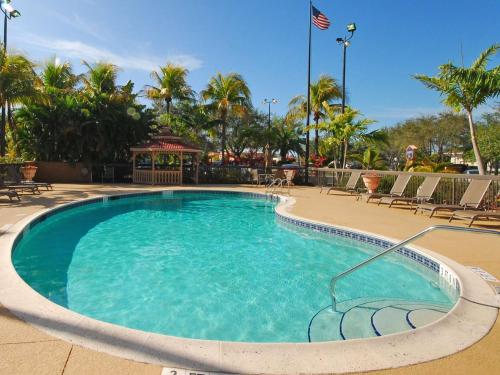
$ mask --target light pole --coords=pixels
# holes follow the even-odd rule
[[[271,133],[270,135],[271,123],[271,105],[273,104],[277,104],[278,100],[274,98],[270,99],[265,98],[267,99],[264,99],[263,104],[267,104],[268,106],[268,117],[267,138],[267,143],[265,147],[265,170],[267,174],[269,171],[269,166],[271,157],[270,152],[270,147],[271,139],[270,141]]]
[[[4,39],[3,43],[4,55],[6,55],[7,51],[7,30],[8,20],[15,18],[20,17],[20,12],[13,8],[11,4],[11,0],[1,0],[0,7],[1,10],[4,14]],[[6,106],[8,105],[5,100],[2,104],[1,124],[1,128],[0,130],[1,134],[0,143],[0,156],[5,156],[6,146]]]
[[[352,38],[356,29],[356,23],[352,23],[347,25],[347,31],[350,32],[350,36],[342,38],[337,38],[336,40],[338,44],[343,46],[343,68],[342,89],[342,113],[345,113],[346,86],[346,53],[347,49],[350,45],[350,41]]]

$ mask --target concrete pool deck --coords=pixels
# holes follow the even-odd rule
[[[20,374],[27,373],[46,374],[74,373],[89,374],[93,373],[120,374],[161,374],[161,367],[142,364],[121,359],[79,347],[54,338],[43,333],[14,317],[11,313],[0,307],[0,374],[7,373]],[[295,188],[292,193],[297,202],[291,212],[302,217],[380,234],[394,238],[402,239],[433,224],[446,224],[444,219],[432,219],[419,215],[415,216],[401,209],[391,209],[355,201],[353,197],[320,195],[318,189],[306,188]],[[435,233],[417,243],[467,266],[479,266],[498,278],[500,277],[500,240],[468,234]],[[150,189],[125,185],[57,185],[54,192],[45,192],[40,196],[23,196],[23,201],[19,204],[0,203],[0,232],[8,230],[8,226],[42,209],[65,203],[98,195],[109,195]],[[380,371],[386,373],[422,373],[430,371],[438,373],[495,373],[500,371],[500,360],[497,353],[500,346],[500,326],[498,320],[490,333],[478,343],[460,353],[435,361],[395,370]],[[245,188],[249,191],[263,191],[256,188]],[[484,227],[499,228],[489,224]]]

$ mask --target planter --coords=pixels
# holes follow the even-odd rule
[[[381,176],[376,174],[366,174],[362,176],[363,181],[369,193],[371,194],[375,192],[379,185],[381,180]]]
[[[21,172],[23,175],[23,176],[26,181],[32,181],[36,174],[38,167],[32,165],[28,165],[20,168]]]

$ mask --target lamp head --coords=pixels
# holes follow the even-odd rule
[[[347,25],[347,31],[353,33],[355,32],[357,28],[355,23],[351,23]]]
[[[11,3],[11,0],[1,0],[1,1],[0,5],[1,9],[8,18],[16,18],[21,16],[21,13],[14,8],[10,3]]]
[[[336,41],[338,44],[342,44],[344,42],[343,38],[337,38]]]

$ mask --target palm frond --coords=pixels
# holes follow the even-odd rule
[[[500,48],[500,44],[494,44],[488,48],[480,54],[478,58],[475,60],[471,66],[471,69],[474,69],[485,70],[488,63],[491,58],[497,53]]]

